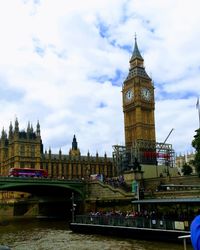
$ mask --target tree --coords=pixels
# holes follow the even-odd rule
[[[192,146],[194,147],[196,151],[194,159],[194,165],[199,176],[200,178],[200,129],[198,129],[194,132],[196,132],[196,136],[195,134],[194,138],[192,142]]]
[[[190,175],[193,171],[192,167],[186,163],[182,166],[181,172],[182,170],[183,175]]]

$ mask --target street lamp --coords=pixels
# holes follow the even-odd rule
[[[72,223],[74,223],[75,215],[74,217],[75,213],[75,209],[76,205],[74,202],[74,192],[72,192],[72,198],[71,196],[72,204],[72,210],[71,208],[72,214]]]

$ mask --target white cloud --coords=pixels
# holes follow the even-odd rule
[[[146,70],[152,77],[155,83],[156,103],[156,128],[157,140],[160,142],[164,141],[171,129],[175,129],[168,139],[173,145],[177,153],[191,150],[191,140],[193,139],[194,131],[198,126],[198,114],[195,108],[196,98],[200,92],[200,81],[199,72],[200,68],[199,29],[200,17],[198,11],[199,4],[197,0],[190,1],[156,0],[131,1],[127,0],[106,0],[68,1],[64,0],[56,1],[7,0],[0,4],[0,28],[1,32],[0,51],[0,96],[1,112],[0,121],[1,127],[8,128],[10,121],[14,121],[15,117],[19,118],[20,128],[25,128],[30,120],[36,127],[36,121],[40,121],[43,141],[46,149],[50,147],[56,153],[61,147],[66,154],[71,146],[73,135],[76,134],[82,154],[86,154],[88,150],[94,155],[97,150],[101,155],[105,152],[111,155],[113,144],[122,144],[124,140],[123,118],[120,81],[122,76],[127,76],[131,51],[125,48],[132,48],[135,31],[137,35],[139,48],[145,61]]]

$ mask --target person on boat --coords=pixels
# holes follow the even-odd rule
[[[200,215],[199,215],[197,216],[196,216],[192,222],[190,227],[191,235],[191,239],[192,245],[194,249],[195,250],[200,250]]]

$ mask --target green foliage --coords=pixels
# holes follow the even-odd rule
[[[181,170],[184,176],[185,175],[190,175],[193,171],[192,167],[186,163],[185,163],[182,168]]]
[[[192,142],[192,146],[195,148],[196,152],[194,160],[194,165],[199,176],[200,178],[200,129],[198,129],[194,132],[196,132],[196,136],[195,134],[194,138]]]

